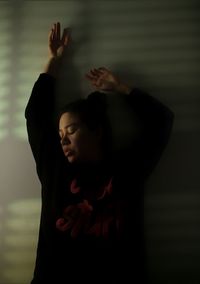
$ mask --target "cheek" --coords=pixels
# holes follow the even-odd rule
[[[75,134],[70,137],[72,147],[77,151],[77,150],[80,151],[83,147],[86,142],[86,137],[81,133],[77,133]]]
[[[76,148],[78,150],[82,152],[86,152],[92,148],[94,144],[94,139],[93,135],[90,134],[92,133],[86,133],[88,132],[81,133],[80,131],[80,133],[75,136],[77,137],[73,137],[73,141],[72,142]]]

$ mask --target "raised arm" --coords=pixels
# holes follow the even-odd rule
[[[136,144],[136,150],[134,154],[137,158],[139,169],[141,169],[140,173],[142,176],[142,178],[147,178],[151,173],[160,159],[163,152],[169,140],[173,124],[174,116],[173,112],[170,109],[155,98],[135,87],[127,98],[128,105],[129,103],[138,117],[141,124],[141,134]]]
[[[128,152],[123,152],[122,157],[127,157],[132,167],[141,177],[143,179],[147,178],[154,168],[159,160],[163,151],[168,143],[173,123],[174,115],[170,109],[155,98],[136,88],[131,88],[125,84],[110,71],[104,67],[90,70],[86,77],[95,88],[99,91],[104,91],[118,93],[122,94],[127,107],[131,108],[134,114],[133,118],[137,118],[138,128],[140,129],[140,133],[132,144],[132,147],[128,149]],[[123,126],[123,117],[121,118]]]
[[[38,79],[35,83],[32,92],[25,110],[25,116],[27,124],[27,129],[29,142],[36,162],[38,175],[41,178],[43,167],[51,158],[51,156],[53,160],[53,155],[58,146],[59,141],[54,122],[55,94],[56,77],[59,72],[62,61],[64,54],[69,42],[69,35],[67,29],[64,29],[62,37],[60,35],[60,23],[56,23],[58,24],[54,24],[49,34],[48,43],[49,52],[48,61],[46,65],[43,73],[41,73]]]
[[[44,73],[48,74],[56,78],[59,74],[63,59],[65,55],[69,45],[71,41],[70,31],[68,27],[63,30],[62,36],[61,33],[61,27],[59,22],[55,24],[54,24],[48,35],[48,40],[49,58],[44,70]]]

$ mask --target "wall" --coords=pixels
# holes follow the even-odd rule
[[[199,32],[199,6],[196,0],[182,0],[166,1],[162,0],[108,1],[77,1],[0,1],[0,161],[1,165],[0,176],[0,268],[0,284],[22,284],[29,283],[33,271],[40,213],[40,186],[35,171],[35,165],[28,145],[24,115],[24,110],[33,85],[47,60],[47,35],[52,23],[60,20],[63,27],[70,26],[72,30],[74,50],[66,75],[67,82],[65,88],[69,95],[76,91],[86,94],[91,90],[83,75],[92,67],[106,66],[112,70],[130,85],[141,87],[170,107],[175,112],[175,121],[170,142],[159,163],[147,184],[145,194],[145,228],[150,284],[200,283],[199,267],[200,263],[200,213],[199,150],[200,136],[199,61],[200,57],[199,48],[200,41]],[[61,97],[59,104],[66,98]]]

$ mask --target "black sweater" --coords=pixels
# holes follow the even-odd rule
[[[75,167],[70,165],[64,156],[61,148],[59,136],[54,122],[55,104],[55,79],[48,74],[41,74],[35,84],[25,111],[29,141],[36,164],[37,172],[42,188],[42,205],[40,227],[36,262],[34,275],[33,284],[77,282],[81,280],[90,283],[108,282],[115,283],[127,283],[139,276],[142,282],[142,276],[144,263],[142,223],[142,208],[143,184],[156,165],[169,139],[173,121],[173,113],[159,101],[138,89],[133,89],[131,94],[122,96],[125,102],[137,117],[140,125],[140,134],[129,149],[124,149],[122,155],[118,155],[111,162],[93,166]],[[98,193],[94,197],[91,193],[90,188]]]

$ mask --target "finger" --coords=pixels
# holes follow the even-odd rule
[[[51,29],[48,35],[48,41],[50,42],[52,40],[53,30],[54,29]]]
[[[97,72],[97,69],[92,69],[91,68],[90,73],[94,78],[98,78],[99,76],[99,72]]]
[[[99,73],[100,71],[102,75],[105,74],[107,74],[105,75],[112,73],[107,69],[102,67],[100,68],[99,69]]]
[[[69,43],[70,39],[70,32],[69,28],[65,28],[63,31],[62,37],[61,41],[63,45],[67,45]]]
[[[107,68],[103,67],[99,67],[98,70],[105,71],[109,71]]]
[[[59,41],[60,39],[60,24],[61,23],[57,22],[56,27],[56,36]]]
[[[71,39],[69,34],[67,34],[64,39],[64,42],[63,42],[66,47],[69,43]]]
[[[86,78],[90,80],[90,81],[94,81],[98,79],[98,77],[94,75],[91,71],[90,69],[90,72],[85,74]]]
[[[101,77],[106,74],[106,71],[100,70],[95,68],[93,72],[93,73],[96,77],[97,78]]]
[[[95,78],[97,78],[99,74],[98,75],[97,69],[91,69],[90,72]]]
[[[94,68],[94,73],[95,71],[96,75],[100,76],[99,75],[103,74],[103,71],[102,71],[98,69]]]
[[[94,80],[94,77],[89,74],[85,74],[86,78],[90,80]]]
[[[52,39],[53,41],[56,37],[56,24],[54,22],[52,30]]]

